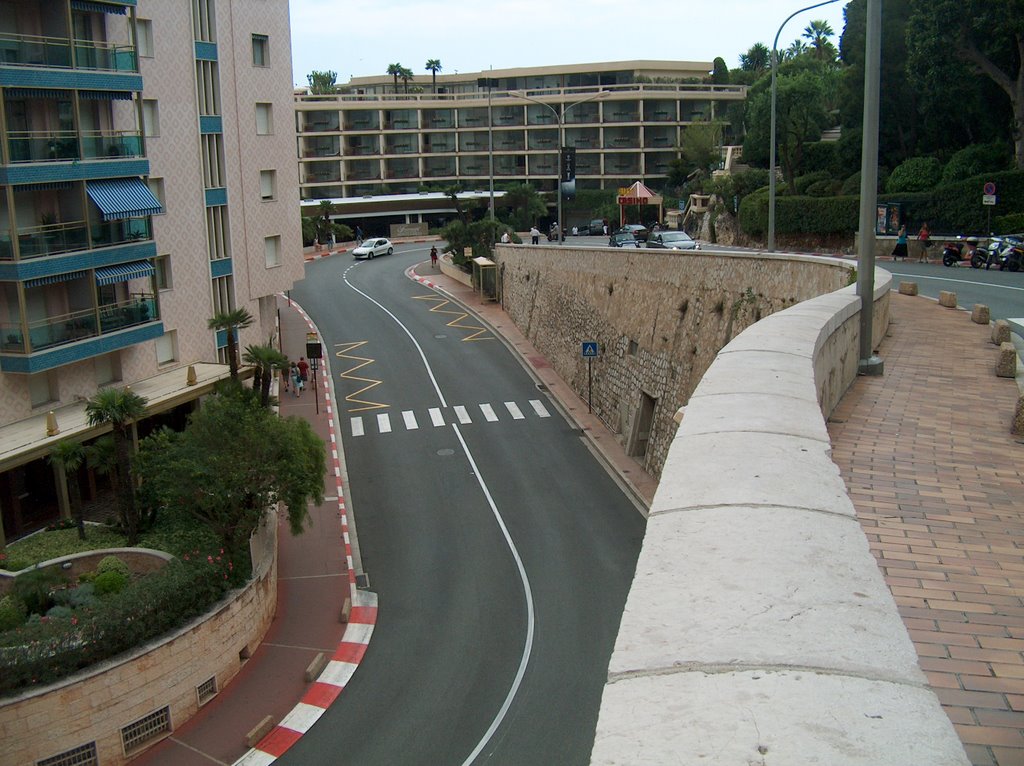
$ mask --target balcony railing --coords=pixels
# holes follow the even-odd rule
[[[134,158],[143,156],[142,137],[141,132],[119,131],[107,132],[89,131],[82,133],[82,153],[84,159],[106,159],[118,157]]]
[[[91,239],[93,247],[103,247],[151,239],[152,237],[150,217],[142,217],[117,220],[96,224],[91,227]]]
[[[17,231],[18,247],[18,259],[23,260],[81,250],[88,249],[88,229],[85,221],[74,221],[21,229]],[[4,235],[0,240],[0,260],[15,260],[15,253],[8,235]]]
[[[97,308],[74,312],[30,322],[28,326],[28,345],[20,324],[0,323],[0,336],[3,340],[2,349],[3,353],[33,353],[53,347],[159,320],[157,302],[154,295],[149,293],[140,293],[132,296],[127,300],[101,306]]]
[[[11,163],[61,161],[87,159],[107,159],[115,157],[142,157],[142,139],[140,133],[123,131],[107,132],[90,131],[79,134],[73,131],[47,132],[18,132],[12,131],[7,134]],[[81,141],[81,152],[79,146],[79,137]]]
[[[138,72],[136,49],[131,46],[85,40],[24,35],[0,34],[0,61],[7,65],[16,65],[69,68],[96,69],[121,72]]]

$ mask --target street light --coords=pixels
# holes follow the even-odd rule
[[[768,252],[775,252],[775,214],[776,180],[775,166],[776,162],[776,89],[777,51],[778,41],[783,29],[788,22],[797,15],[812,9],[837,2],[839,0],[827,0],[798,10],[787,17],[780,26],[774,39],[771,54],[771,95],[769,185]]]
[[[560,112],[548,103],[526,95],[519,91],[509,91],[507,95],[541,105],[549,109],[558,121],[559,131],[559,149],[557,195],[557,224],[558,228],[556,240],[559,246],[563,245],[564,227],[564,222],[562,218],[562,182],[561,178],[562,158],[562,153],[564,146],[564,115],[571,109],[578,105],[599,99],[603,99],[610,95],[610,91],[600,91],[588,97],[564,106]]]

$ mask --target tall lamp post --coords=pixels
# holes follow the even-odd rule
[[[562,182],[561,178],[562,156],[564,145],[564,116],[571,109],[579,105],[598,99],[603,99],[610,95],[610,91],[600,91],[588,97],[564,106],[560,113],[554,106],[543,101],[526,95],[519,91],[509,91],[507,95],[541,105],[549,109],[557,120],[559,129],[559,151],[557,193],[557,220],[558,230],[556,240],[559,246],[563,245],[564,231],[564,222],[562,218]]]
[[[776,159],[776,75],[778,54],[777,53],[778,40],[785,25],[797,15],[812,9],[837,2],[839,0],[827,0],[799,9],[788,16],[780,26],[774,39],[771,54],[771,88],[770,133],[769,190],[768,252],[775,252],[775,219],[776,175],[775,171]]]

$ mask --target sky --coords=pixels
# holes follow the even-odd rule
[[[354,77],[384,74],[389,64],[400,63],[419,75],[430,74],[423,68],[428,59],[440,59],[443,75],[508,68],[637,60],[710,61],[720,55],[730,69],[738,68],[740,54],[759,41],[770,47],[780,26],[792,12],[813,4],[813,0],[718,0],[698,3],[663,0],[648,0],[639,7],[617,0],[446,0],[290,0],[294,84],[305,87],[309,71],[335,70],[339,85]],[[796,15],[785,26],[779,38],[779,49],[787,48],[812,20],[825,19],[836,33],[836,45],[842,32],[845,0],[840,0]]]

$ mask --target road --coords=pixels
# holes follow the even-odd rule
[[[879,261],[878,266],[892,273],[896,284],[903,279],[917,282],[920,294],[937,298],[939,291],[946,290],[956,292],[958,305],[969,308],[978,303],[989,306],[992,320],[1024,316],[1024,274],[995,270],[973,269],[968,266],[956,267],[945,267],[938,263],[921,264],[914,262],[903,262]]]
[[[359,263],[344,255],[308,263],[305,278],[290,293],[318,323],[330,361],[349,481],[348,506],[356,520],[362,563],[381,602],[373,640],[352,682],[314,727],[278,761],[282,764],[581,764],[588,763],[608,663],[644,531],[644,519],[591,454],[578,431],[571,427],[504,345],[457,306],[403,276],[407,267],[426,258],[429,246],[398,245],[395,254]]]

